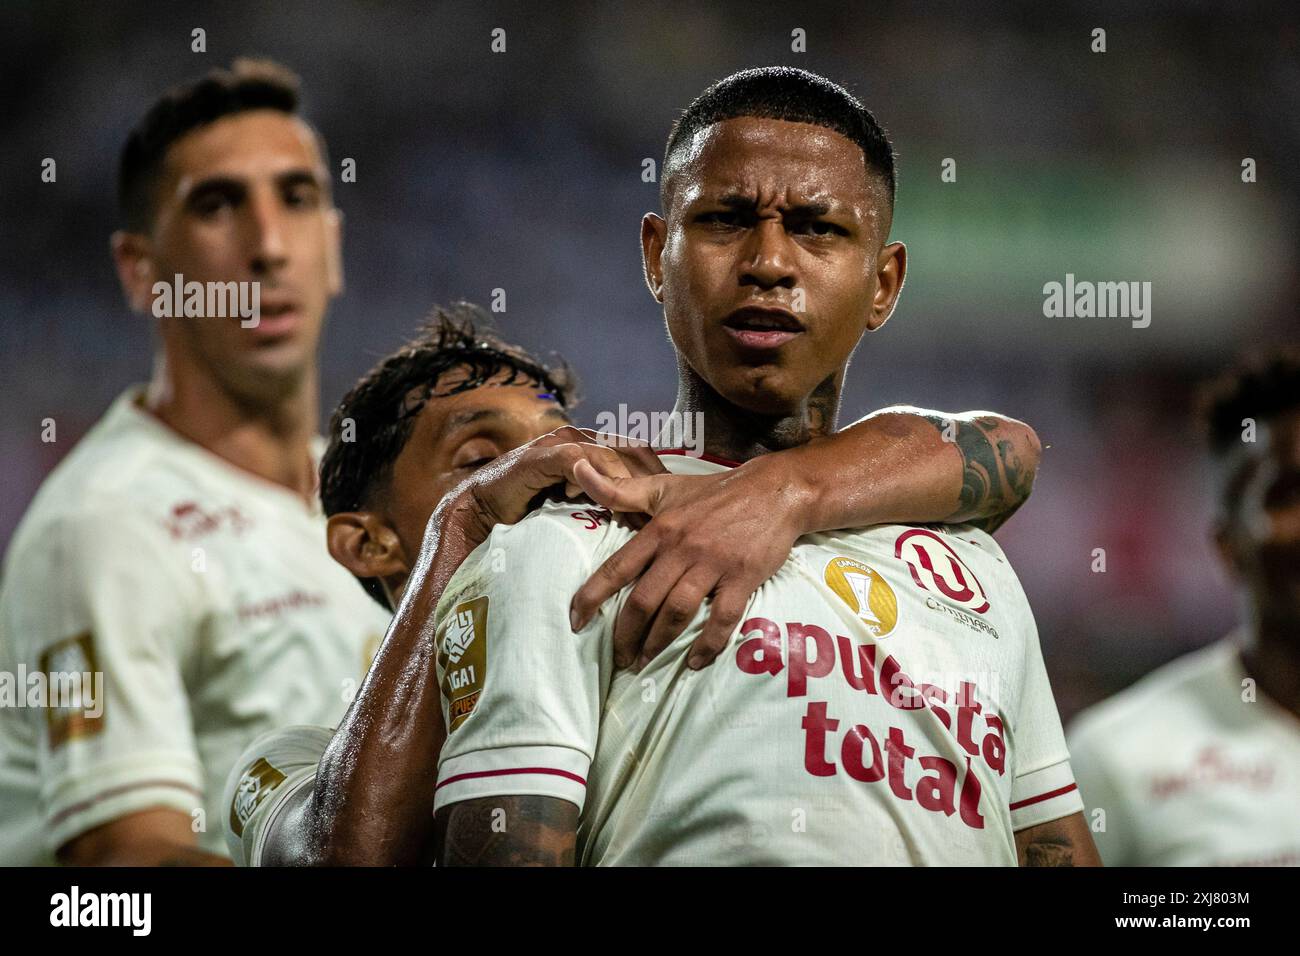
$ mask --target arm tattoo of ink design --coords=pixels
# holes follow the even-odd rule
[[[972,520],[971,524],[991,533],[1008,520],[1027,498],[1032,488],[1034,475],[1025,465],[1015,444],[1001,434],[1002,420],[987,416],[971,420],[951,419],[936,415],[926,416],[957,449],[963,460],[963,475],[958,509],[949,520],[965,515],[984,514],[989,516]]]
[[[435,824],[438,847],[438,866],[574,866],[578,810],[574,804],[557,798],[534,795],[519,795],[482,798],[453,804],[439,811]]]

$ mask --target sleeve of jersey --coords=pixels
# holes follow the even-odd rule
[[[1010,812],[1013,830],[1017,831],[1074,814],[1082,809],[1082,803],[1070,764],[1061,723],[1043,660],[1035,624],[1029,615],[1023,693],[1014,734],[1015,755],[1015,776],[1012,782]]]
[[[194,584],[188,564],[168,553],[160,529],[150,528],[146,519],[127,513],[69,516],[51,524],[37,544],[10,558],[2,625],[18,659],[30,673],[47,674],[49,699],[44,707],[26,711],[38,743],[37,766],[47,839],[52,850],[100,824],[146,808],[167,807],[189,814],[202,805],[202,772],[195,746],[180,662],[192,628]]]
[[[313,783],[320,761],[335,732],[327,728],[311,726],[294,726],[265,733],[252,742],[236,762],[226,782],[222,800],[224,837],[232,859],[237,866],[261,867],[267,837],[276,819],[295,794]]]
[[[603,638],[607,613],[604,609],[579,633],[572,632],[568,618],[569,601],[593,568],[593,554],[604,536],[605,526],[585,532],[563,526],[564,514],[538,513],[513,526],[499,527],[454,576],[439,607],[437,669],[448,736],[440,757],[434,808],[483,797],[532,794],[559,798],[583,807],[589,766],[595,750],[601,708],[611,669],[611,651]]]

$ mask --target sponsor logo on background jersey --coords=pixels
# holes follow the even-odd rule
[[[485,596],[457,605],[447,619],[438,638],[438,663],[443,697],[448,703],[448,733],[454,732],[472,712],[481,694],[485,673],[487,649],[486,632],[489,599]]]
[[[824,574],[825,583],[860,619],[875,637],[885,637],[895,628],[898,618],[898,606],[896,596],[887,581],[872,568],[854,559],[836,556],[827,563]]]
[[[895,556],[905,561],[916,585],[924,590],[939,594],[954,604],[968,611],[982,614],[989,609],[990,603],[983,588],[974,573],[939,535],[927,529],[914,528],[901,533],[895,542]]]
[[[258,807],[285,779],[285,775],[266,760],[260,757],[241,776],[231,805],[230,826],[235,836],[242,836],[244,827]]]

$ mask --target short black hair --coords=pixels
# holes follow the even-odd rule
[[[186,134],[226,116],[252,110],[269,109],[296,116],[299,107],[300,81],[292,71],[272,60],[240,58],[234,61],[229,69],[215,68],[198,78],[168,90],[149,109],[128,135],[120,157],[118,173],[118,200],[125,227],[132,232],[148,232],[154,212],[155,188],[168,147]],[[324,142],[317,136],[324,160]]]
[[[1200,416],[1212,452],[1219,457],[1225,457],[1232,449],[1241,445],[1245,419],[1252,419],[1257,426],[1288,412],[1300,411],[1300,348],[1288,347],[1251,354],[1230,371],[1206,385],[1202,390],[1199,401]]]
[[[892,206],[896,189],[895,152],[884,130],[860,100],[843,87],[820,75],[798,68],[775,66],[750,69],[735,73],[711,85],[687,107],[673,125],[668,138],[661,170],[661,202],[665,200],[675,154],[687,144],[695,133],[723,120],[748,116],[804,123],[826,127],[850,139],[862,149],[866,166],[880,175],[886,187],[889,201]]]
[[[394,463],[408,441],[416,418],[436,391],[440,378],[450,370],[464,368],[469,374],[439,395],[451,395],[477,388],[504,371],[508,376],[501,384],[537,383],[568,412],[577,401],[577,380],[566,362],[548,365],[518,347],[505,342],[493,328],[490,315],[479,306],[462,301],[447,307],[435,307],[420,335],[378,363],[351,388],[331,415],[329,444],[320,462],[320,498],[326,516],[371,507],[379,494],[387,489]],[[360,579],[373,598],[391,610],[378,579]]]

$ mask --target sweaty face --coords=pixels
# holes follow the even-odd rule
[[[326,308],[341,286],[338,215],[329,199],[327,174],[313,133],[301,119],[273,110],[256,110],[225,117],[185,135],[169,147],[156,191],[156,208],[148,262],[154,280],[173,285],[176,273],[186,282],[260,282],[260,322],[254,327],[241,327],[241,317],[163,318],[163,332],[196,363],[241,393],[256,395],[275,388],[277,382],[292,386],[312,366]]]
[[[1259,428],[1257,442],[1243,445],[1238,482],[1240,495],[1233,509],[1229,534],[1238,569],[1267,605],[1300,622],[1300,410],[1278,417]]]
[[[864,330],[885,320],[873,321],[879,255],[890,224],[884,187],[865,169],[862,149],[847,138],[822,126],[742,116],[715,124],[697,134],[670,187],[662,256],[662,295],[669,332],[679,353],[695,372],[732,404],[762,414],[793,414],[821,383],[846,365]]]
[[[429,398],[416,420],[406,444],[395,462],[383,509],[411,561],[418,553],[430,515],[446,493],[470,475],[499,456],[570,422],[562,407],[538,384],[495,385],[507,377],[503,372],[486,384],[464,392]],[[440,378],[438,392],[445,392],[458,378],[454,370]]]

